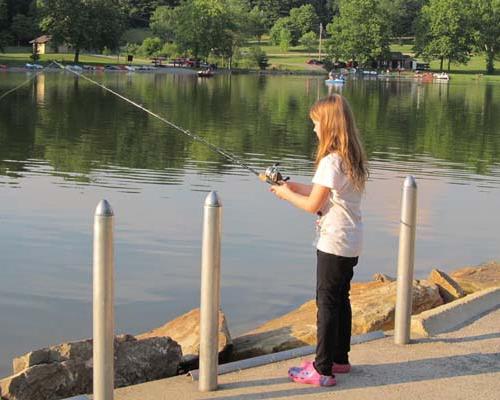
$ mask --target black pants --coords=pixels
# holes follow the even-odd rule
[[[317,280],[316,301],[318,310],[317,315],[317,339],[316,356],[314,364],[317,371],[323,375],[332,375],[332,363],[344,364],[348,363],[348,354],[350,347],[352,320],[352,315],[349,295],[350,287],[350,282],[353,276],[353,269],[358,261],[358,257],[342,257],[317,250]]]

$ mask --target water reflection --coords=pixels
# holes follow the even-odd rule
[[[314,287],[313,218],[280,203],[247,171],[87,82],[62,73],[48,73],[0,103],[0,264],[3,270],[0,291],[0,375],[5,375],[12,356],[46,344],[91,336],[90,275],[92,209],[103,196],[111,201],[117,216],[117,329],[133,333],[149,329],[198,305],[201,209],[207,190],[218,189],[224,203],[222,300],[234,335],[295,307],[312,296]],[[423,278],[434,265],[446,269],[498,258],[498,195],[500,184],[500,92],[497,86],[481,84],[422,85],[409,81],[355,81],[331,90],[341,90],[353,106],[370,159],[371,175],[364,205],[366,248],[354,278],[365,281],[375,272],[395,273],[401,182],[408,173],[416,176],[419,186],[416,275]],[[97,73],[92,77],[242,158],[249,165],[259,170],[279,160],[288,175],[305,182],[312,177],[315,136],[307,116],[310,105],[329,91],[321,77],[220,76],[207,81],[184,75]],[[1,74],[0,93],[27,79],[24,74]]]

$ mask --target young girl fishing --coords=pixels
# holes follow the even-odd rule
[[[349,104],[342,96],[335,94],[315,103],[310,110],[309,115],[314,124],[314,130],[319,140],[316,155],[316,171],[311,185],[290,182],[272,186],[270,190],[278,197],[289,202],[298,208],[318,215],[317,228],[317,284],[316,288],[317,318],[317,339],[316,356],[314,361],[304,361],[301,366],[291,368],[288,373],[295,382],[323,386],[332,386],[336,384],[334,373],[347,373],[351,368],[348,357],[350,349],[352,315],[349,294],[353,270],[358,261],[362,245],[362,224],[360,206],[368,171],[366,158]]]

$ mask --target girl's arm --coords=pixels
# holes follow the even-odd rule
[[[288,201],[298,208],[314,214],[320,210],[330,194],[330,188],[316,184],[312,185],[312,189],[308,195],[304,195],[294,191],[289,187],[287,183],[271,186],[270,191],[280,198]]]
[[[305,196],[309,196],[312,190],[313,186],[309,184],[305,184],[294,182],[288,181],[287,184],[288,186],[292,191]]]

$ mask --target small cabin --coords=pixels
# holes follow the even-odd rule
[[[51,39],[51,35],[43,35],[34,39],[29,42],[33,47],[33,53],[40,54],[40,55],[45,54],[46,54],[47,46]]]
[[[60,53],[68,53],[68,46],[62,45],[57,46],[53,43],[51,43],[52,39],[52,35],[43,35],[34,39],[29,42],[33,47],[33,52],[40,55],[45,54],[49,52]]]

